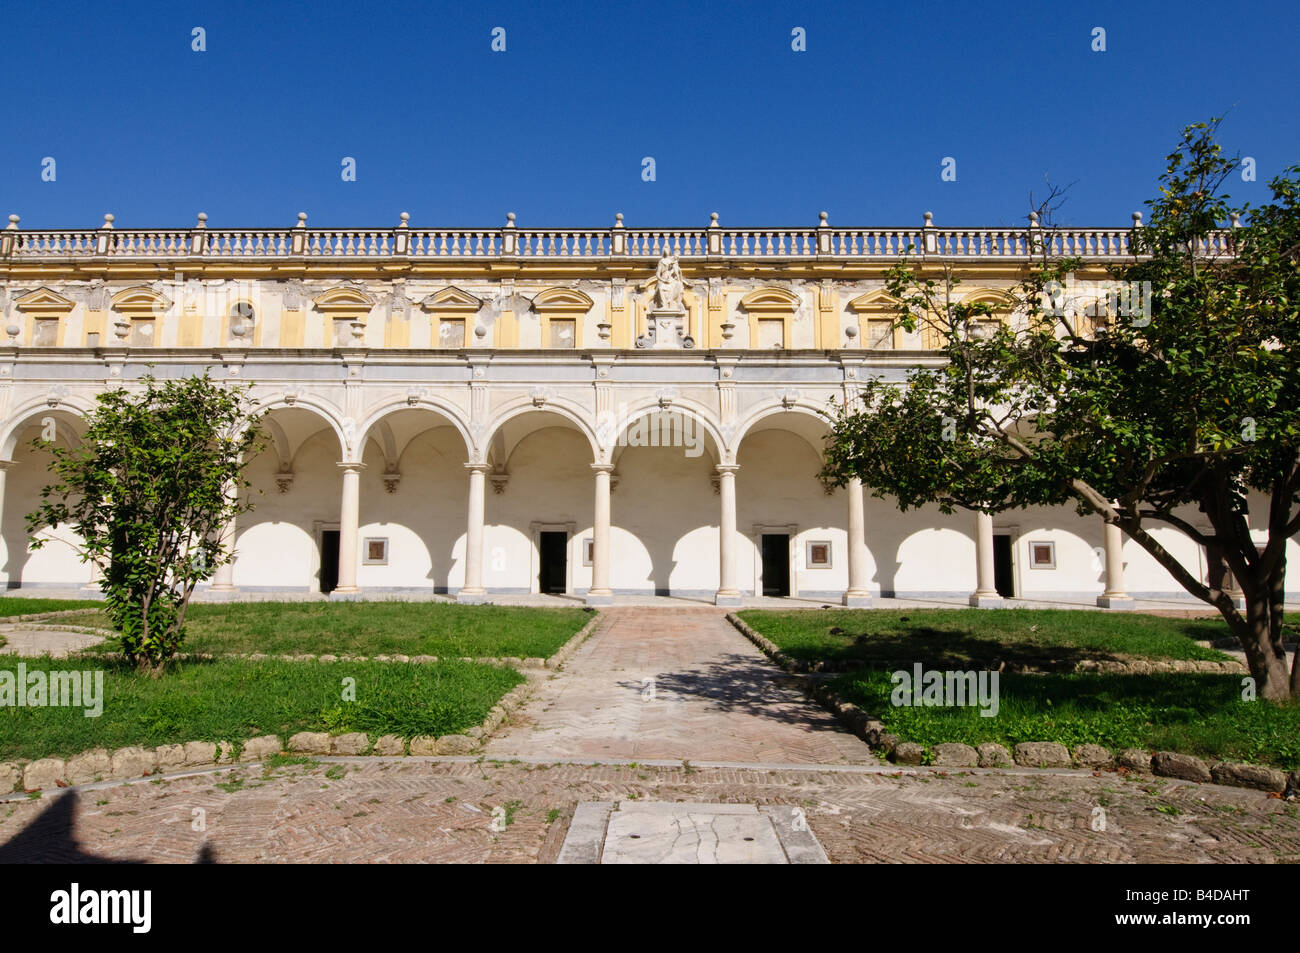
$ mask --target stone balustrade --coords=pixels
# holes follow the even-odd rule
[[[143,260],[180,258],[260,260],[265,259],[497,259],[514,260],[658,258],[666,251],[685,260],[890,260],[908,256],[954,260],[1026,260],[1034,255],[1077,256],[1087,261],[1106,262],[1129,258],[1132,228],[1041,228],[1033,218],[1025,228],[942,228],[934,225],[929,212],[920,228],[831,228],[824,212],[819,226],[808,228],[721,228],[715,214],[710,225],[702,228],[625,228],[620,214],[610,229],[518,228],[512,213],[503,228],[409,228],[405,212],[396,228],[307,228],[303,212],[296,228],[244,229],[207,228],[204,214],[193,229],[116,229],[110,214],[100,229],[23,230],[15,214],[0,235],[0,261],[98,258]],[[1232,228],[1211,233],[1200,245],[1199,252],[1208,257],[1232,254]],[[1141,213],[1134,213],[1134,227],[1141,227]]]

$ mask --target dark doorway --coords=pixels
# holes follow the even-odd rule
[[[568,535],[564,532],[549,532],[543,531],[540,535],[540,558],[539,589],[540,593],[564,594],[566,590],[567,549]]]
[[[321,546],[320,591],[327,594],[337,588],[338,579],[339,541],[340,534],[338,530],[322,530]]]
[[[762,578],[762,595],[767,596],[787,597],[790,593],[789,578],[789,534],[763,534],[761,540]]]
[[[993,541],[995,588],[999,595],[1005,598],[1014,598],[1014,575],[1012,557],[1012,543],[1010,534],[995,534]]]

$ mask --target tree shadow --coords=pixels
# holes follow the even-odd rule
[[[768,661],[737,653],[730,653],[714,659],[704,665],[684,671],[659,673],[654,676],[654,693],[668,701],[675,695],[703,700],[712,710],[765,717],[783,723],[812,727],[835,726],[832,718],[808,702],[790,685],[791,677],[773,668]],[[619,687],[642,694],[645,687],[641,680],[619,681]]]
[[[146,861],[130,858],[117,858],[89,853],[81,848],[76,833],[77,809],[80,797],[76,790],[70,790],[59,797],[18,834],[0,847],[0,864],[26,863],[93,864],[138,864]]]
[[[148,860],[91,853],[82,847],[76,832],[78,806],[81,798],[77,789],[70,789],[56,799],[18,834],[0,846],[0,864],[71,864],[88,865],[111,864],[145,864]],[[196,854],[194,864],[217,864],[219,860],[211,844],[205,840]]]
[[[823,644],[785,649],[786,655],[806,664],[824,663],[820,667],[827,669],[863,666],[908,666],[918,663],[928,666],[993,669],[1001,667],[1033,666],[1050,670],[1072,670],[1083,660],[1119,661],[1123,656],[1101,649],[1062,645],[1045,646],[1031,642],[1018,642],[925,626],[912,626],[900,631],[857,635],[845,631],[842,646],[828,647]]]

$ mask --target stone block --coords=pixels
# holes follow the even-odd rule
[[[978,746],[977,750],[979,767],[1001,767],[1010,766],[1014,763],[1011,754],[1003,745],[995,743],[985,743]]]
[[[110,771],[113,779],[129,779],[141,777],[150,774],[156,767],[156,760],[154,752],[137,746],[128,746],[114,751],[111,756],[110,763]]]
[[[1212,780],[1211,773],[1203,760],[1193,756],[1172,752],[1157,752],[1152,761],[1152,770],[1156,775],[1200,782],[1208,782]]]
[[[893,749],[892,758],[896,764],[905,765],[921,765],[925,752],[924,746],[915,743],[905,742],[899,744]]]
[[[85,784],[109,778],[111,770],[111,761],[107,750],[99,748],[77,754],[67,760],[66,780],[73,784]]]
[[[1226,785],[1253,788],[1269,792],[1283,792],[1287,785],[1287,776],[1283,771],[1265,766],[1222,762],[1212,765],[1211,776],[1216,783]]]
[[[330,735],[324,732],[300,732],[293,735],[289,740],[289,749],[297,753],[325,755],[330,753],[331,747]]]
[[[353,732],[333,737],[330,742],[330,753],[336,755],[364,755],[370,750],[371,744],[367,735],[362,732]]]
[[[1059,743],[1045,742],[1028,742],[1015,745],[1014,758],[1017,765],[1027,767],[1054,768],[1071,767],[1072,761],[1068,749]]]
[[[24,790],[51,790],[57,787],[59,781],[66,781],[67,771],[67,765],[63,759],[55,758],[46,758],[28,763],[24,769],[22,784]]]
[[[942,743],[934,747],[934,764],[939,766],[958,767],[972,767],[977,766],[979,758],[976,749],[968,745],[960,743]]]
[[[216,763],[217,748],[214,742],[186,742],[183,747],[185,765],[203,765]]]

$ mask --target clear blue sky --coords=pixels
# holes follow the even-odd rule
[[[4,85],[0,107],[0,215],[21,214],[23,227],[94,227],[113,211],[119,226],[187,226],[204,210],[211,226],[290,226],[301,209],[316,226],[391,225],[404,210],[416,225],[498,226],[512,210],[521,226],[607,226],[620,210],[629,225],[704,225],[715,210],[724,225],[812,225],[823,208],[838,225],[914,225],[928,208],[939,225],[1000,225],[1024,221],[1030,189],[1042,193],[1044,176],[1073,187],[1058,220],[1083,225],[1124,224],[1149,196],[1182,125],[1225,113],[1224,146],[1258,161],[1258,182],[1233,182],[1233,198],[1262,201],[1269,177],[1300,159],[1298,12],[1295,2],[1022,3],[644,2],[223,2],[106,3],[8,0],[0,12]],[[957,181],[939,180],[944,156],[957,159]],[[357,159],[357,182],[340,179],[344,156]],[[205,28],[207,52],[192,52],[191,29]],[[491,30],[506,29],[506,53],[491,51]],[[1092,52],[1091,30],[1105,28],[1107,52]],[[806,53],[790,49],[794,27],[806,29]],[[41,181],[42,159],[56,159],[56,182]],[[656,158],[656,182],[640,178],[645,155]]]

